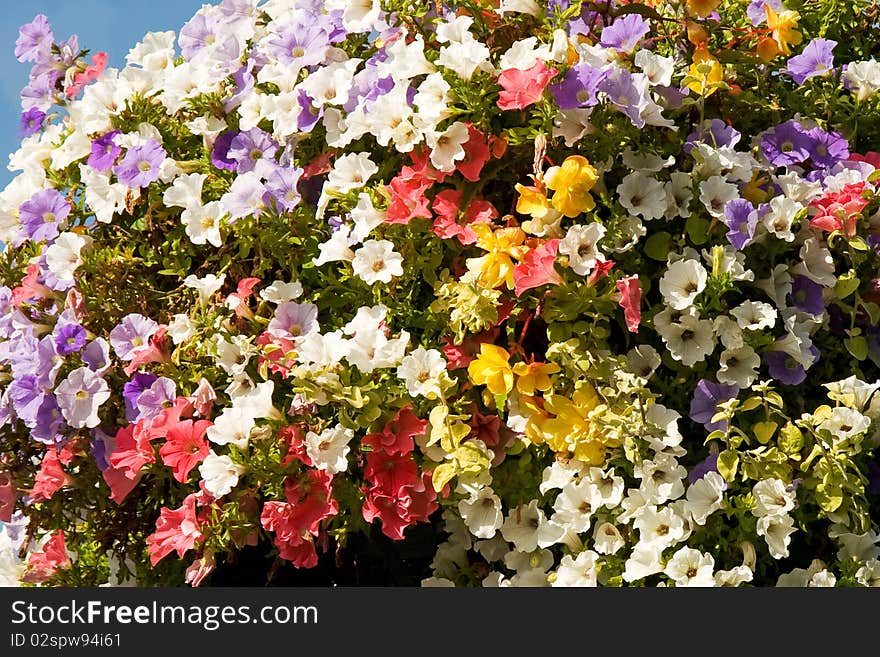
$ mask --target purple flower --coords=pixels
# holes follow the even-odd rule
[[[646,76],[638,78],[643,81],[643,85],[638,85],[634,76],[628,70],[621,68],[615,68],[599,82],[598,90],[606,94],[609,101],[622,112],[628,116],[635,128],[644,128],[645,122],[641,115],[641,111],[647,105],[648,84]]]
[[[125,361],[132,360],[138,351],[148,345],[149,339],[158,329],[159,325],[153,320],[137,313],[130,313],[118,325],[111,330],[109,340],[119,358]]]
[[[155,381],[137,397],[136,403],[139,413],[137,419],[152,419],[163,410],[172,406],[176,396],[176,385],[174,381],[165,377],[160,377]]]
[[[317,65],[323,61],[331,41],[327,23],[318,19],[315,15],[306,16],[301,12],[299,16],[287,21],[283,29],[268,41],[267,46],[268,52],[280,61],[294,69]]]
[[[71,207],[69,202],[56,189],[44,189],[37,192],[27,201],[21,204],[19,211],[19,217],[28,238],[34,241],[53,240],[59,235],[59,227],[69,214]]]
[[[9,386],[8,391],[9,399],[16,416],[28,426],[32,426],[36,423],[37,414],[46,394],[45,388],[35,374],[26,374],[14,379]]]
[[[278,145],[268,133],[258,128],[254,128],[245,132],[241,132],[232,139],[226,156],[237,162],[237,172],[244,172],[253,171],[262,160],[271,160],[278,149]]]
[[[198,13],[181,28],[178,38],[182,56],[187,60],[191,60],[198,52],[217,41],[220,22],[216,15],[207,15],[203,13]]]
[[[39,13],[30,23],[23,25],[19,28],[19,35],[16,41],[14,54],[18,61],[22,62],[29,61],[37,61],[47,58],[51,53],[51,48],[54,38],[47,17]]]
[[[597,96],[599,85],[609,73],[594,67],[587,63],[581,63],[571,68],[566,74],[563,80],[549,87],[560,109],[568,109],[594,106],[598,103]]]
[[[303,304],[292,302],[285,302],[278,305],[272,320],[268,323],[267,332],[274,336],[292,340],[299,337],[318,330],[317,316],[318,312],[317,306],[309,303]]]
[[[32,437],[45,444],[56,444],[62,437],[61,433],[66,426],[65,422],[60,409],[55,399],[52,395],[46,395],[37,413],[35,423],[30,432]]]
[[[815,316],[822,315],[825,309],[825,305],[823,299],[823,287],[819,284],[804,276],[796,276],[792,284],[792,289],[790,295],[796,307],[801,310]]]
[[[110,365],[110,347],[108,342],[102,337],[98,337],[87,345],[80,355],[81,359],[89,368],[98,373],[103,373]]]
[[[270,199],[274,201],[278,210],[287,212],[293,209],[302,199],[296,187],[303,172],[302,168],[276,166],[267,177],[266,190],[263,200],[268,207]]]
[[[81,367],[70,372],[66,379],[59,384],[55,391],[56,398],[64,418],[73,428],[96,427],[100,422],[97,412],[99,407],[110,398],[110,392],[108,384],[97,374],[85,367]]]
[[[46,335],[39,340],[37,351],[36,372],[41,383],[50,388],[54,383],[58,372],[63,364],[64,360],[59,353],[52,335]]]
[[[110,453],[112,453],[115,443],[114,438],[103,431],[99,427],[91,430],[90,450],[93,457],[99,470],[104,471],[110,466],[107,460]]]
[[[694,466],[688,474],[688,482],[692,484],[701,479],[710,472],[718,472],[717,466],[718,454],[709,454],[705,459]],[[727,482],[725,482],[721,490],[727,490]]]
[[[711,419],[718,411],[718,404],[736,397],[740,392],[739,386],[715,383],[702,378],[698,383],[691,402],[689,415],[692,420],[704,425],[705,429],[710,432],[717,430],[727,430],[727,420],[721,420],[713,423]]]
[[[166,156],[166,152],[156,140],[150,139],[141,145],[129,148],[121,161],[113,167],[113,172],[121,182],[130,187],[145,187],[159,178],[160,168]]]
[[[120,147],[115,144],[114,139],[120,132],[119,130],[114,130],[105,134],[92,142],[91,151],[87,164],[97,170],[103,172],[109,171],[116,161],[122,150]]]
[[[73,323],[68,323],[56,328],[55,333],[55,343],[58,353],[62,355],[68,355],[79,351],[85,346],[86,340],[86,330],[80,325]]]
[[[717,118],[702,122],[695,131],[689,134],[684,145],[684,151],[689,154],[696,143],[700,141],[716,148],[725,147],[733,148],[740,140],[742,134],[722,120]]]
[[[776,12],[782,12],[782,0],[755,0],[748,5],[747,14],[753,26],[757,27],[767,20],[767,16],[765,6],[769,6]]]
[[[301,110],[297,117],[297,127],[299,131],[307,133],[311,131],[323,114],[323,106],[317,109],[312,98],[304,89],[299,89],[297,93],[297,100]]]
[[[817,167],[829,168],[840,162],[848,159],[850,154],[848,142],[840,133],[826,131],[816,127],[809,131],[812,142],[810,150],[810,159]]]
[[[255,79],[252,73],[254,62],[252,58],[249,58],[246,65],[241,67],[233,73],[232,78],[235,86],[232,94],[224,103],[224,109],[227,113],[231,113],[235,108],[239,107],[245,98],[249,96],[253,89],[255,84]]]
[[[602,29],[600,45],[623,52],[632,52],[637,46],[639,42],[650,30],[649,24],[638,14],[628,14],[624,18],[615,20],[612,24]]]
[[[737,198],[726,203],[724,207],[724,221],[729,230],[726,236],[728,240],[737,250],[741,250],[753,240],[758,222],[758,213],[748,200]]]
[[[42,129],[46,114],[36,107],[32,107],[22,113],[20,121],[18,134],[22,138],[30,136],[38,132]]]
[[[126,382],[123,387],[123,398],[127,420],[132,423],[137,419],[139,412],[137,401],[140,395],[152,385],[158,378],[157,376],[146,372],[139,372],[134,374],[130,381]]]
[[[783,351],[769,351],[764,354],[764,361],[768,368],[770,375],[775,379],[786,385],[798,385],[804,381],[806,377],[806,371],[804,367],[788,353]]]
[[[234,138],[238,135],[237,131],[229,130],[221,133],[216,139],[212,148],[211,157],[211,162],[216,168],[226,170],[235,171],[237,167],[237,162],[229,156],[229,152],[230,146]]]
[[[61,71],[50,70],[44,74],[30,79],[28,85],[23,88],[20,94],[22,108],[27,109],[35,107],[42,111],[46,111],[53,105],[56,92],[56,84],[61,76]]]
[[[787,65],[787,71],[798,85],[802,84],[808,79],[818,76],[828,76],[834,69],[833,50],[837,44],[836,41],[825,39],[813,39],[803,50],[800,54],[789,58]]]
[[[762,151],[769,162],[775,166],[785,166],[804,162],[810,155],[810,150],[812,143],[809,133],[803,129],[801,125],[795,121],[789,120],[762,134],[760,143]]]
[[[265,209],[264,198],[266,188],[259,175],[254,170],[238,175],[226,193],[221,199],[223,205],[229,214],[229,221],[232,225],[239,219],[249,216],[257,216]]]

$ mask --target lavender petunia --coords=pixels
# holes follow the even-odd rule
[[[747,6],[747,15],[753,26],[757,27],[768,20],[765,6],[768,6],[776,12],[781,12],[783,7],[782,0],[755,0]]]
[[[828,76],[833,72],[834,66],[833,51],[838,42],[831,40],[818,38],[810,41],[800,54],[789,58],[787,65],[787,71],[798,85],[802,84],[808,79],[819,76]]]
[[[230,145],[239,132],[233,130],[229,130],[221,133],[214,142],[211,153],[211,162],[217,169],[235,171],[237,167],[237,161],[229,156]]]
[[[806,379],[806,371],[804,367],[788,353],[783,351],[770,351],[764,354],[764,361],[767,366],[771,377],[786,385],[798,385]]]
[[[715,118],[702,122],[694,132],[690,133],[686,139],[684,146],[684,151],[689,154],[696,143],[700,141],[716,148],[727,147],[733,148],[740,141],[741,133],[728,124],[723,120]]]
[[[637,47],[639,42],[650,30],[649,24],[638,14],[630,14],[618,19],[602,30],[600,43],[603,47],[612,48],[620,52],[632,52]]]
[[[26,374],[15,378],[8,387],[8,395],[11,406],[16,416],[28,426],[33,426],[36,421],[38,411],[41,406],[46,395],[46,391],[36,374]]]
[[[278,149],[278,145],[268,133],[258,128],[254,128],[245,132],[241,132],[232,139],[226,157],[233,159],[237,164],[237,171],[242,173],[255,170],[260,162],[264,162],[272,159]]]
[[[20,121],[18,135],[23,138],[30,136],[38,132],[42,129],[46,114],[36,107],[32,107],[22,113]]]
[[[708,432],[727,429],[727,420],[712,422],[712,418],[718,411],[718,404],[734,398],[738,395],[740,390],[738,386],[714,383],[706,379],[701,379],[698,383],[691,402],[689,413],[691,419],[703,425]]]
[[[110,365],[110,345],[103,337],[99,337],[88,343],[81,353],[80,356],[84,364],[94,371],[100,374],[107,370]]]
[[[825,168],[829,168],[848,159],[850,154],[848,141],[839,132],[829,132],[817,127],[808,132],[812,140],[810,151],[810,158],[814,165]]]
[[[132,313],[125,316],[121,322],[110,331],[109,340],[120,360],[128,361],[133,359],[137,351],[147,346],[150,338],[158,329],[159,325],[153,320],[137,313]]]
[[[277,166],[267,175],[266,190],[263,201],[268,206],[272,200],[278,210],[288,212],[297,206],[301,199],[297,186],[303,170],[297,167],[285,167]]]
[[[640,73],[638,78],[627,70],[622,68],[614,68],[599,84],[597,89],[607,96],[608,101],[623,113],[629,117],[633,125],[637,128],[643,128],[646,122],[641,116],[641,111],[646,107],[648,99],[648,81],[645,75]]]
[[[176,396],[176,385],[174,381],[165,377],[161,377],[156,380],[138,396],[136,404],[139,412],[138,419],[151,419],[158,415],[161,411],[172,406]]]
[[[14,54],[19,62],[36,61],[48,58],[51,53],[51,48],[54,38],[47,16],[39,13],[31,22],[21,26],[19,30],[19,35],[16,41]]]
[[[112,169],[118,180],[129,187],[146,187],[159,178],[160,168],[166,157],[166,152],[156,140],[149,139],[143,144],[129,148],[121,161],[117,164]]]
[[[61,433],[66,426],[61,410],[54,397],[47,394],[44,398],[37,413],[34,425],[31,429],[31,436],[38,441],[47,444],[56,444],[62,437]]]
[[[85,328],[75,323],[65,323],[56,326],[54,333],[55,345],[59,354],[63,356],[78,352],[85,346],[87,334]]]
[[[822,315],[825,309],[825,304],[823,300],[823,287],[805,276],[796,276],[793,281],[790,295],[796,307],[801,310],[816,316]]]
[[[134,374],[130,380],[123,385],[123,398],[126,415],[126,419],[130,422],[135,422],[140,412],[138,408],[137,401],[141,394],[151,386],[158,378],[156,375],[145,372],[139,372]]]
[[[35,193],[29,200],[22,203],[19,209],[19,216],[26,236],[33,241],[54,240],[58,235],[71,208],[70,203],[56,189],[44,189]]]
[[[64,419],[74,428],[93,427],[99,425],[98,408],[110,398],[110,390],[108,384],[98,375],[86,367],[81,367],[70,372],[66,379],[59,384],[55,392],[56,398]]]
[[[740,198],[731,200],[725,204],[723,220],[729,229],[726,235],[728,240],[737,250],[741,250],[751,243],[754,238],[758,222],[758,212],[749,201]]]
[[[549,88],[556,101],[557,105],[560,109],[570,109],[594,106],[598,103],[597,94],[600,83],[607,77],[608,72],[594,67],[587,63],[581,63],[571,68],[560,83],[552,84]]]
[[[718,458],[718,453],[710,454],[702,461],[696,464],[690,471],[687,478],[689,483],[692,484],[701,479],[711,472],[718,472],[717,464]],[[728,486],[726,480],[722,486],[722,490],[727,490]]]
[[[762,151],[769,162],[776,167],[803,163],[810,156],[812,140],[808,132],[796,121],[790,120],[779,124],[774,128],[762,134],[760,144]]]
[[[331,38],[326,21],[315,20],[316,16],[312,16],[307,19],[303,14],[288,20],[281,31],[267,41],[267,51],[281,63],[287,65],[294,69],[310,67],[321,63],[324,59],[331,42]]]
[[[293,339],[306,335],[319,329],[317,318],[318,311],[316,305],[310,303],[302,304],[294,302],[285,302],[278,305],[272,320],[268,323],[267,332],[272,335],[287,339]]]
[[[91,152],[86,164],[99,171],[104,172],[110,171],[123,149],[115,144],[114,139],[121,132],[118,130],[113,130],[92,141]]]

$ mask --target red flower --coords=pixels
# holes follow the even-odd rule
[[[865,182],[849,183],[841,190],[837,192],[829,192],[819,199],[812,201],[810,206],[820,211],[811,221],[809,225],[828,232],[841,231],[849,238],[855,237],[858,221],[861,217],[861,212],[868,205],[868,200],[863,197]]]
[[[492,328],[475,335],[466,337],[462,343],[458,345],[453,344],[447,337],[447,343],[442,347],[447,363],[447,370],[453,370],[467,367],[480,351],[480,345],[485,342],[493,344],[498,335],[499,330],[496,326]]]
[[[431,472],[426,472],[411,485],[400,488],[395,494],[383,489],[373,488],[366,492],[362,513],[366,522],[371,523],[377,518],[381,521],[383,534],[394,540],[403,540],[405,528],[414,524],[427,521],[429,516],[437,509],[436,495],[431,482]]]
[[[127,471],[123,468],[115,468],[111,466],[102,471],[103,478],[109,487],[111,491],[110,499],[120,505],[128,495],[140,481],[143,475],[139,473],[132,478],[129,477]]]
[[[159,450],[164,464],[172,468],[176,480],[182,483],[187,481],[190,471],[207,457],[210,451],[209,445],[204,437],[207,429],[213,423],[207,420],[201,420],[194,422],[190,420],[184,420],[168,430],[166,443]]]
[[[461,206],[462,191],[455,189],[448,189],[440,192],[435,196],[432,208],[436,215],[434,222],[433,231],[439,238],[446,239],[457,238],[462,245],[468,245],[476,242],[477,237],[469,225],[473,223],[488,223],[498,216],[497,211],[491,203],[479,198],[471,201],[466,209],[462,213]]]
[[[641,318],[640,304],[641,302],[641,291],[638,281],[638,275],[624,277],[616,282],[616,286],[621,295],[618,303],[624,310],[624,315],[628,330],[633,333],[637,333]]]
[[[554,266],[557,254],[559,239],[550,239],[534,249],[528,251],[521,262],[514,267],[513,273],[515,285],[515,294],[520,297],[526,290],[548,284],[558,285],[562,282],[562,278]]]
[[[548,68],[540,58],[533,66],[526,70],[510,69],[503,71],[498,78],[498,83],[504,90],[499,94],[498,107],[503,110],[513,110],[522,109],[538,101],[550,80],[559,72],[554,69]]]
[[[401,489],[414,484],[419,478],[418,466],[410,454],[391,454],[381,451],[366,453],[366,465],[364,469],[364,479],[371,484],[371,490],[377,490],[385,494],[395,496]]]
[[[281,463],[283,467],[295,460],[300,462],[307,467],[313,467],[314,465],[306,450],[303,433],[303,428],[299,425],[290,425],[279,430],[279,436],[288,446],[288,451]]]
[[[137,350],[131,361],[124,367],[124,371],[127,375],[131,375],[135,371],[142,365],[150,363],[166,363],[170,361],[170,345],[166,326],[161,326],[149,339],[148,345]]]
[[[587,284],[591,286],[606,276],[613,267],[615,263],[611,260],[597,260],[593,270],[587,278]]]
[[[285,338],[274,336],[269,333],[264,331],[255,340],[256,344],[265,348],[260,352],[259,359],[259,363],[261,368],[265,362],[269,371],[279,374],[285,378],[289,375],[290,370],[295,366],[295,361],[291,359],[286,358],[286,354],[294,350],[295,346],[294,342]]]
[[[39,502],[51,499],[57,491],[71,480],[61,467],[57,451],[53,448],[49,448],[44,454],[39,471],[36,476],[34,486],[32,492],[32,498],[34,502]]]
[[[51,577],[59,570],[70,567],[71,563],[67,554],[64,532],[60,530],[56,530],[40,551],[31,553],[28,560],[25,574],[21,580],[28,583],[43,583]]]
[[[165,507],[161,507],[160,516],[156,523],[156,531],[147,538],[147,544],[150,555],[151,565],[155,566],[158,562],[173,551],[177,551],[178,556],[182,558],[187,551],[194,548],[196,543],[204,538],[200,529],[195,507],[196,500],[194,495],[190,495],[185,498],[181,507],[174,510]]]
[[[479,181],[482,168],[489,159],[490,155],[488,143],[485,135],[471,124],[466,122],[469,135],[468,140],[462,146],[465,152],[465,157],[456,164],[456,169],[463,177],[472,182]]]
[[[851,153],[848,160],[859,162],[865,162],[871,165],[876,169],[880,169],[880,153],[873,151],[868,151],[863,155],[856,153]]]

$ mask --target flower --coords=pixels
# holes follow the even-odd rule
[[[211,297],[222,287],[225,281],[225,273],[218,276],[212,274],[208,274],[200,278],[191,273],[183,280],[184,286],[197,290],[199,303],[202,307],[206,307],[210,301]]]
[[[555,265],[559,243],[559,239],[552,239],[545,242],[536,248],[528,251],[524,256],[521,262],[515,266],[513,271],[514,281],[514,290],[516,295],[521,296],[526,290],[549,284],[559,285],[564,281],[555,268]]]
[[[165,150],[155,139],[148,139],[144,144],[129,148],[119,163],[113,166],[112,170],[120,182],[130,187],[142,188],[148,186],[159,178],[161,166],[166,156]]]
[[[667,563],[663,572],[674,581],[677,587],[712,587],[716,584],[713,575],[715,562],[712,556],[684,546],[678,550]]]
[[[589,192],[598,180],[598,175],[596,170],[583,156],[575,155],[566,158],[561,166],[555,166],[548,169],[544,176],[544,182],[549,189],[555,191],[550,200],[553,207],[567,217],[575,217],[584,212],[591,210],[595,207],[595,202]]]
[[[513,373],[517,376],[516,385],[517,391],[525,395],[534,395],[536,390],[547,392],[552,386],[552,382],[549,376],[562,370],[559,365],[555,363],[546,363],[534,362],[530,363],[518,362],[512,368]]]
[[[149,339],[159,330],[159,325],[153,320],[138,313],[130,313],[109,333],[109,341],[117,355],[122,361],[129,361],[133,359],[137,352],[148,347]]]
[[[111,394],[108,384],[97,374],[86,367],[79,367],[70,372],[66,378],[59,384],[55,391],[55,395],[65,421],[75,428],[96,427],[100,422],[98,411],[99,407],[110,398]]]
[[[537,102],[541,97],[549,81],[559,72],[555,69],[547,67],[545,63],[539,59],[534,65],[524,71],[516,68],[505,70],[499,75],[498,83],[502,88],[497,103],[498,107],[503,110],[515,110],[522,109]]]
[[[181,506],[173,510],[166,507],[161,508],[159,517],[156,523],[156,531],[147,538],[147,544],[150,556],[150,563],[154,566],[170,553],[176,551],[179,557],[183,557],[186,552],[194,548],[197,542],[201,541],[204,537],[200,530],[200,525],[196,515],[194,495],[188,495]]]
[[[306,452],[315,467],[334,475],[347,469],[348,463],[346,457],[350,450],[349,444],[354,437],[354,430],[337,425],[338,426],[325,428],[320,434],[310,431],[306,434],[305,441]]]
[[[477,246],[487,252],[484,256],[467,259],[467,266],[469,270],[476,272],[480,283],[493,290],[505,283],[508,288],[515,288],[514,269],[514,259],[518,260],[522,258],[526,249],[522,245],[525,240],[526,236],[522,229],[514,227],[493,229],[489,224],[480,223],[470,226],[477,237]]]
[[[659,285],[660,291],[666,301],[673,310],[683,310],[691,306],[699,294],[705,289],[708,277],[708,273],[699,261],[691,259],[683,259],[672,263],[661,278]]]
[[[377,282],[390,283],[393,277],[403,275],[403,257],[394,250],[394,244],[387,240],[367,240],[361,247],[354,252],[354,257],[352,261],[353,273],[370,286]]]
[[[192,469],[206,458],[210,451],[208,444],[204,438],[207,428],[211,425],[211,421],[203,420],[195,421],[188,419],[179,422],[167,430],[167,439],[160,449],[160,454],[164,464],[172,468],[175,479],[185,484]]]
[[[702,378],[697,385],[691,402],[689,414],[694,421],[703,424],[707,431],[726,430],[728,424],[726,420],[720,420],[713,422],[712,418],[719,412],[718,406],[719,402],[725,402],[739,395],[739,387],[734,385],[717,384]]]
[[[19,217],[28,239],[35,241],[45,240],[49,241],[53,240],[59,235],[60,229],[66,225],[65,221],[70,212],[71,207],[69,202],[55,189],[46,189],[37,192],[28,200],[21,204],[19,211]]]
[[[442,390],[442,381],[441,376],[446,370],[446,363],[441,353],[437,350],[418,347],[403,358],[396,371],[397,377],[404,380],[407,391],[413,397],[424,396],[430,399],[439,396]]]
[[[638,333],[638,329],[641,319],[641,313],[640,306],[642,294],[638,281],[638,274],[620,279],[615,283],[620,295],[618,303],[624,310],[624,315],[627,327],[630,332]]]
[[[490,392],[495,395],[505,395],[512,390],[514,381],[514,374],[509,362],[510,354],[500,346],[484,343],[480,345],[480,355],[468,365],[468,373],[470,380],[476,385],[485,385]]]
[[[695,49],[691,65],[688,71],[688,77],[695,80],[688,83],[687,87],[699,95],[708,97],[718,89],[717,85],[723,81],[723,70],[718,60],[709,53],[706,44],[702,44]]]
[[[833,57],[833,51],[837,44],[835,40],[821,39],[812,39],[800,54],[789,58],[787,64],[787,71],[798,85],[802,84],[808,79],[815,77],[826,77],[831,74],[834,68]]]
[[[558,249],[560,254],[568,256],[568,266],[579,275],[586,276],[593,270],[597,262],[602,257],[597,244],[605,235],[607,230],[602,224],[596,223],[585,224],[575,224],[569,228],[565,236],[559,243]]]

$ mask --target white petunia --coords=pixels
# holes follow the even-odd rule
[[[597,222],[586,225],[577,224],[570,226],[564,238],[559,242],[558,253],[568,256],[568,265],[576,273],[582,276],[586,276],[591,272],[602,255],[597,245],[606,233],[606,228]]]
[[[705,289],[708,277],[707,271],[699,261],[691,259],[683,259],[672,263],[664,274],[659,283],[660,292],[670,307],[676,310],[682,310],[692,305],[697,296]]]
[[[581,551],[574,559],[571,555],[564,555],[556,572],[555,580],[551,583],[553,587],[597,587],[598,578],[597,560],[600,556],[592,550]]]
[[[184,286],[197,290],[199,303],[202,307],[206,307],[210,301],[211,297],[221,288],[225,281],[225,273],[218,276],[210,274],[200,278],[191,274],[184,279]]]
[[[593,533],[593,546],[598,553],[605,555],[614,554],[625,546],[625,541],[621,534],[619,529],[613,524],[609,522],[604,522],[595,527]]]
[[[181,221],[185,227],[185,231],[191,242],[198,245],[209,243],[216,247],[222,246],[223,242],[220,230],[221,219],[227,214],[221,203],[217,201],[212,201],[204,205],[194,205],[186,208],[181,214]]]
[[[198,468],[205,485],[205,489],[215,497],[219,498],[231,492],[234,487],[238,484],[239,478],[245,471],[244,467],[233,462],[228,455],[219,456],[212,450]]]
[[[458,505],[459,512],[470,532],[479,539],[490,539],[495,536],[497,531],[503,523],[503,515],[501,501],[491,487],[486,486],[477,491],[468,499],[460,501]]]
[[[394,244],[387,240],[367,240],[360,248],[355,251],[352,263],[353,273],[369,285],[377,282],[390,283],[393,277],[403,275],[402,256],[394,250]]]
[[[398,378],[403,379],[408,392],[413,397],[421,395],[430,399],[439,396],[441,392],[441,376],[446,372],[446,361],[438,350],[433,349],[427,350],[422,347],[418,347],[404,357],[396,371]]]
[[[739,327],[745,330],[750,330],[755,331],[765,329],[773,328],[776,322],[777,312],[775,308],[768,303],[757,301],[746,301],[741,304],[730,311],[730,315],[734,316]]]
[[[212,442],[218,445],[232,444],[241,449],[245,449],[248,444],[251,432],[255,426],[255,418],[243,408],[230,407],[223,410],[214,420],[213,424],[207,429],[206,436]]]
[[[467,127],[464,123],[456,121],[441,133],[429,133],[426,138],[427,143],[431,150],[430,159],[432,164],[438,171],[449,172],[454,170],[457,162],[464,159],[466,154],[463,145],[469,140],[469,132]]]
[[[332,475],[346,470],[348,466],[347,456],[350,451],[349,444],[354,437],[354,430],[339,425],[332,427],[325,428],[320,434],[310,431],[306,435],[304,441],[306,452],[316,468],[327,472]]]
[[[664,573],[675,582],[676,587],[715,587],[715,581],[713,576],[714,566],[714,558],[709,554],[687,547],[682,547],[672,557],[664,568]]]
[[[179,345],[189,340],[195,333],[195,326],[188,316],[184,314],[178,313],[173,316],[172,320],[167,326],[167,333],[171,338],[175,345]]]
[[[717,378],[720,383],[737,385],[741,388],[747,388],[758,378],[757,370],[760,365],[760,358],[750,346],[745,345],[738,348],[724,350],[719,357],[720,367],[717,373]]]
[[[699,198],[711,216],[718,218],[724,217],[724,207],[729,201],[739,198],[739,190],[737,186],[728,182],[720,176],[715,175],[700,183],[700,194]]]
[[[795,238],[793,230],[793,226],[795,218],[800,211],[805,207],[797,202],[783,196],[777,196],[771,200],[769,205],[770,209],[761,219],[761,224],[774,236],[787,242],[793,242]]]
[[[63,232],[56,239],[45,251],[46,266],[59,280],[72,280],[76,269],[82,264],[81,253],[83,249],[91,246],[93,242],[92,237],[69,232]]]
[[[727,482],[716,472],[709,472],[689,486],[686,495],[688,509],[694,522],[698,525],[704,525],[709,515],[723,507],[724,500],[723,493]]]
[[[647,220],[657,219],[663,216],[667,210],[667,194],[664,184],[652,177],[646,176],[637,170],[626,176],[617,188],[617,193],[620,203],[632,214]]]
[[[545,548],[558,542],[565,532],[565,528],[548,520],[543,511],[538,506],[538,500],[531,500],[528,505],[522,504],[511,510],[509,514],[505,519],[500,530],[505,540],[514,544],[519,551],[529,553],[540,547]]]
[[[271,303],[279,304],[291,301],[300,297],[303,293],[303,289],[302,285],[299,281],[287,282],[276,280],[259,292],[259,297]]]
[[[789,555],[788,547],[791,541],[791,534],[795,532],[794,521],[792,517],[786,514],[780,515],[766,515],[758,518],[756,529],[758,535],[764,537],[767,543],[771,556],[775,559],[785,558]]]

